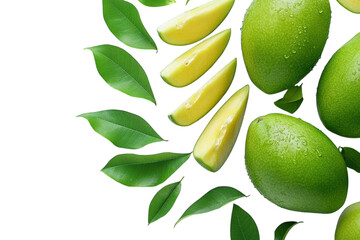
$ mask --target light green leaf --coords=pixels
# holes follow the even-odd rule
[[[187,5],[188,4],[190,0],[187,0],[185,5]]]
[[[150,7],[160,7],[168,5],[175,3],[177,2],[174,0],[139,0],[139,2],[140,2],[144,5]]]
[[[152,223],[166,215],[171,209],[175,202],[181,190],[181,184],[182,178],[179,182],[173,183],[166,186],[159,190],[153,198],[150,204],[149,209],[148,220],[148,224]]]
[[[352,169],[360,173],[360,153],[356,150],[352,148],[348,147],[342,147],[341,149],[341,153],[346,163],[347,167]]]
[[[303,223],[302,222],[298,222],[290,221],[289,222],[285,222],[279,225],[275,231],[275,240],[285,240],[286,237],[288,233],[291,229],[293,227],[299,223]]]
[[[183,219],[192,215],[205,213],[208,212],[218,209],[228,203],[245,196],[244,194],[237,190],[231,187],[221,186],[222,187],[217,187],[211,190],[190,206],[183,214],[176,223],[175,226]]]
[[[160,154],[148,155],[122,154],[118,155],[111,159],[101,171],[114,180],[124,185],[134,187],[149,187],[156,186],[162,183],[172,175],[180,166],[186,162],[190,155],[191,154],[163,153],[158,153]]]
[[[121,0],[103,0],[103,13],[104,19],[107,25],[110,30],[120,41],[129,46],[140,49],[152,49],[157,50],[157,46],[145,28],[140,18],[139,12],[134,5],[128,2]]]
[[[109,45],[102,45],[86,48],[92,51],[95,59],[97,69],[99,73],[106,82],[112,87],[128,95],[135,97],[147,99],[156,104],[156,102],[147,76],[144,70],[138,62],[128,53],[124,50],[115,46]]]
[[[302,85],[298,86],[294,86],[288,89],[282,99],[277,100],[274,104],[281,109],[290,113],[292,113],[296,112],[298,108],[299,108],[303,101],[302,90]]]
[[[256,224],[252,217],[245,211],[235,204],[233,206],[231,221],[231,229],[230,227],[231,240],[259,240],[260,238],[258,229]]]
[[[146,121],[142,118],[134,114],[125,111],[117,110],[106,110],[104,111],[85,113],[78,116],[82,117],[88,120],[92,128],[98,133],[109,140],[116,146],[121,148],[134,149],[138,149],[148,144],[155,142],[164,141]]]

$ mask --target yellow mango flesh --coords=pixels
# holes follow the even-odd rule
[[[202,39],[208,35],[216,29],[226,17],[229,12],[234,4],[234,0],[216,0],[201,6],[188,11],[172,19],[158,28],[158,32],[161,39],[167,43],[174,45],[185,45],[193,43],[198,41]]]
[[[231,33],[231,29],[227,29],[205,40],[189,50],[177,58],[161,71],[161,77],[169,84],[176,87],[183,87],[188,85],[196,80],[204,74],[217,60],[221,55],[225,49],[229,41]]]
[[[226,92],[231,84],[235,74],[237,61],[238,60],[234,59],[222,69],[204,85],[200,89],[177,108],[169,117],[175,124],[182,126],[187,126],[192,124],[200,119],[214,107],[223,96]]]
[[[360,13],[360,1],[358,0],[338,0],[339,3],[345,8],[350,11],[354,13]]]
[[[246,108],[249,92],[249,86],[247,85],[236,92],[218,111],[211,120],[199,138],[194,148],[193,153],[195,158],[202,166],[210,171],[215,172],[219,170],[225,162],[230,154],[235,143],[241,127]]]

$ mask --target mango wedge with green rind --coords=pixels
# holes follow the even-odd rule
[[[204,85],[200,89],[177,108],[174,112],[169,115],[170,120],[176,124],[182,126],[188,126],[194,123],[200,119],[208,113],[219,101],[224,95],[228,89],[231,84],[235,74],[237,62],[236,58],[233,60],[223,68]]]
[[[358,0],[337,0],[343,7],[351,12],[355,13],[360,14],[360,1]]]
[[[221,107],[208,124],[199,138],[194,148],[193,154],[195,159],[205,168],[210,171],[215,172],[219,170],[225,162],[230,154],[238,136],[241,127],[247,104],[249,92],[249,86],[247,85],[239,90]]]
[[[227,29],[205,40],[189,50],[177,58],[166,67],[162,70],[160,74],[164,81],[171,85],[175,87],[183,87],[189,85],[203,75],[217,60],[221,56],[227,45],[229,41],[231,34],[231,29]]]
[[[234,3],[234,0],[215,0],[188,11],[174,18],[162,25],[158,29],[158,33],[161,39],[165,42],[169,44],[176,45],[185,45],[193,43],[198,41],[202,39],[208,35],[216,29],[222,22],[226,17],[230,11]]]

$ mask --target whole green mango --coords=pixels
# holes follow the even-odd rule
[[[337,134],[345,137],[358,138],[360,137],[360,32],[358,34],[337,51],[329,61],[324,70],[320,79],[317,91],[317,106],[319,115],[321,120],[327,129]]]
[[[360,201],[349,206],[344,210],[339,219],[336,229],[335,236],[335,240],[355,240],[360,239]]]
[[[259,192],[266,198],[280,207],[291,210],[304,212],[325,213],[330,213],[339,209],[344,203],[347,195],[348,185],[348,178],[346,165],[339,150],[325,134],[310,124],[297,118],[281,114],[270,114],[258,118],[253,121],[248,130],[245,149],[245,160],[247,171],[252,182]]]
[[[248,73],[253,83],[264,92],[270,94],[280,92],[289,88],[297,83],[309,73],[315,65],[321,56],[325,44],[328,37],[331,15],[330,5],[328,0],[253,0],[245,15],[243,23],[241,41],[243,56]]]

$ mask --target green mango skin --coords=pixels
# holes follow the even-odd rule
[[[341,136],[352,138],[360,138],[360,32],[358,34],[337,51],[329,61],[324,70],[320,79],[317,91],[317,108],[321,120],[327,129]]]
[[[297,83],[311,71],[321,56],[324,47],[328,36],[331,17],[331,12],[329,0],[253,0],[244,18],[243,24],[241,41],[243,56],[248,73],[252,81],[259,89],[268,94],[272,94],[280,92],[289,88]]]
[[[341,215],[338,222],[336,229],[335,236],[335,240],[355,240],[360,239],[360,202],[351,205],[346,208]]]
[[[297,118],[281,114],[270,114],[255,119],[251,124],[248,130],[245,149],[245,161],[248,174],[252,182],[259,192],[266,198],[275,204],[286,209],[303,212],[324,213],[331,213],[339,209],[344,203],[347,195],[348,185],[348,181],[347,168],[339,150],[326,135],[312,125]]]

